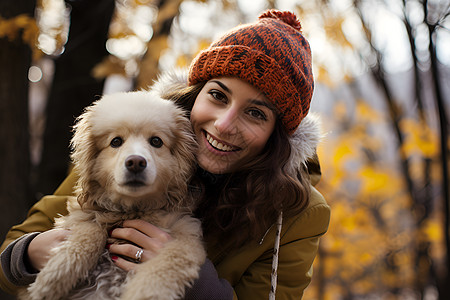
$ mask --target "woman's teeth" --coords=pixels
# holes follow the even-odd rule
[[[215,148],[219,150],[229,152],[235,150],[234,148],[228,145],[225,145],[219,142],[213,138],[207,133],[206,134],[206,138],[211,145]]]

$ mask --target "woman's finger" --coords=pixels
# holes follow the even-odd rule
[[[163,247],[166,243],[172,239],[170,235],[164,231],[157,227],[147,222],[140,220],[131,220],[129,221],[124,221],[122,227],[119,227],[112,230],[110,234],[111,237],[129,241],[145,249],[151,250],[156,252]]]
[[[137,245],[142,248],[154,251],[157,251],[162,248],[164,244],[160,241],[149,236],[136,229],[127,227],[128,228],[116,228],[111,232],[110,237],[118,239],[125,240]]]
[[[124,221],[122,227],[125,227],[134,228],[140,231],[148,236],[158,240],[163,243],[165,243],[171,240],[171,236],[166,232],[160,228],[148,222],[138,219],[134,219],[136,220],[128,220]]]
[[[114,263],[115,264],[120,268],[126,271],[131,271],[136,269],[138,265],[138,264],[131,262],[128,261],[118,256],[114,255],[112,255],[111,258]]]
[[[147,261],[148,260],[155,255],[149,250],[146,250],[131,244],[111,244],[107,246],[107,247],[112,255],[116,255],[125,256],[131,259],[136,261],[136,263],[143,262]]]

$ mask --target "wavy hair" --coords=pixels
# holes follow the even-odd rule
[[[242,170],[225,176],[219,176],[220,180],[214,183],[209,182],[197,172],[190,184],[194,191],[201,191],[195,196],[200,197],[199,205],[196,211],[196,216],[201,218],[206,241],[213,243],[226,239],[233,248],[238,248],[248,242],[261,240],[266,232],[276,221],[278,214],[282,211],[285,218],[297,215],[308,205],[310,194],[310,180],[306,166],[298,162],[299,166],[295,174],[288,172],[289,160],[291,156],[291,144],[288,135],[282,125],[281,120],[277,119],[274,130],[262,152],[252,161],[243,166]],[[203,87],[205,82],[166,93],[163,97],[172,100],[180,106],[190,112],[197,96]]]

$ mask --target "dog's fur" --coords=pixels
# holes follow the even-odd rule
[[[190,215],[196,204],[193,198],[187,196],[187,185],[194,166],[196,144],[189,120],[185,117],[184,112],[170,101],[162,99],[154,92],[140,91],[107,95],[86,109],[78,120],[72,141],[74,166],[79,175],[76,195],[68,203],[69,215],[57,219],[56,227],[70,229],[71,233],[66,241],[53,251],[53,255],[35,280],[22,295],[23,299],[175,299],[182,298],[186,288],[193,283],[206,256],[201,239],[201,224]],[[126,273],[113,264],[105,248],[108,230],[128,219],[142,219],[167,230],[173,238],[155,257],[139,265],[135,271]],[[112,141],[119,136],[123,142],[117,140]]]

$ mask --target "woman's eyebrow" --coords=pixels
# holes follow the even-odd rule
[[[270,103],[269,103],[266,101],[264,101],[256,99],[250,99],[249,103],[250,102],[252,104],[266,107],[271,110],[275,112],[276,111],[274,106]]]
[[[256,99],[250,99],[249,102],[250,103],[252,104],[266,107],[275,112],[276,110],[274,106],[266,101],[264,101]],[[213,82],[217,84],[224,90],[231,95],[232,95],[232,92],[225,84],[218,80],[212,80],[209,82]]]
[[[232,91],[224,84],[220,81],[216,80],[211,80],[211,82],[213,82],[217,84],[224,90],[230,94],[232,94]]]

